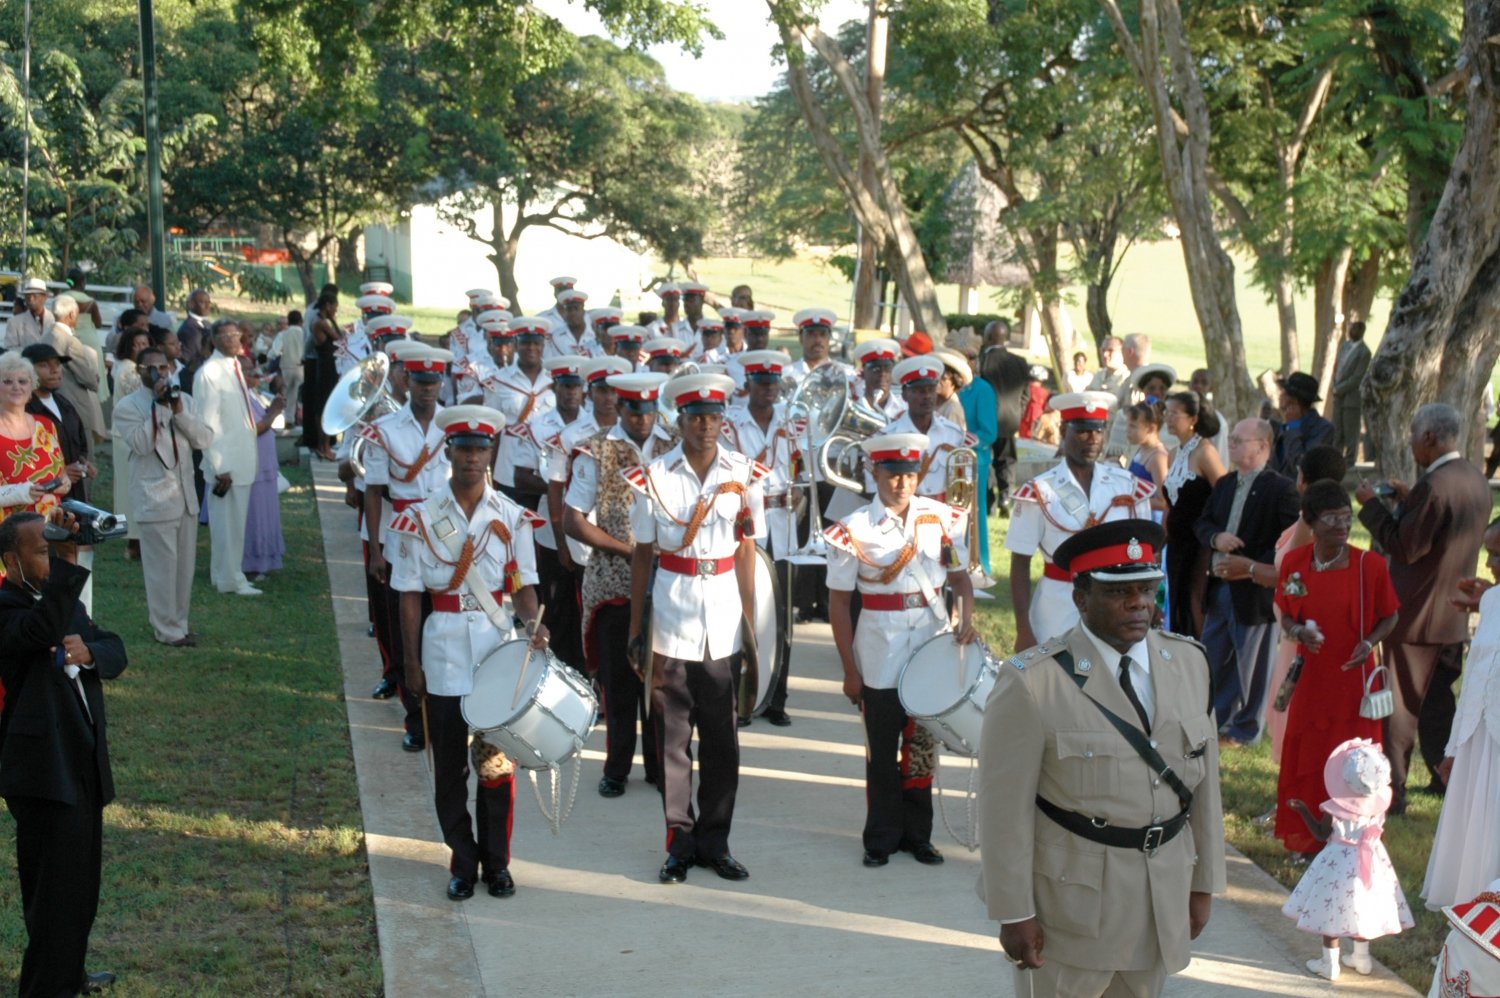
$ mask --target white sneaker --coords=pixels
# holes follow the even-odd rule
[[[1373,960],[1369,951],[1369,943],[1356,941],[1353,945],[1353,953],[1341,956],[1341,963],[1362,975],[1368,975],[1372,973],[1373,967]]]
[[[1339,976],[1339,962],[1329,960],[1327,953],[1318,959],[1306,961],[1306,969],[1314,975],[1336,982]]]
[[[244,596],[254,596],[261,595],[264,591],[246,582],[233,592],[235,595]]]

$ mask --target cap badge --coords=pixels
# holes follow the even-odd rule
[[[1137,538],[1132,538],[1129,542],[1126,551],[1127,555],[1132,561],[1141,560],[1144,554],[1143,548]]]

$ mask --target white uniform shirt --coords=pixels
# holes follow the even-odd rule
[[[341,376],[371,354],[372,346],[361,324],[355,326],[336,346],[334,359],[336,372]]]
[[[928,463],[927,473],[918,482],[916,491],[919,495],[940,499],[946,494],[948,465],[953,449],[961,447],[974,447],[978,440],[957,424],[934,412],[928,430],[924,432],[929,440],[923,461]],[[885,427],[884,433],[924,433],[916,427],[908,413],[904,413]],[[865,474],[867,492],[876,492],[873,477],[867,465]]]
[[[823,532],[829,546],[827,585],[830,590],[856,591],[867,594],[921,594],[929,603],[900,610],[866,610],[860,614],[855,636],[854,657],[865,685],[878,689],[895,689],[902,670],[919,646],[948,626],[941,596],[948,572],[941,559],[945,531],[959,565],[968,562],[965,541],[966,514],[961,510],[918,495],[911,500],[904,520],[893,515],[878,498],[845,519],[832,524]],[[915,544],[916,555],[888,584],[878,581],[879,567],[893,564],[909,540]],[[855,552],[855,543],[874,566],[861,563]]]
[[[654,338],[666,337],[678,339],[685,343],[690,344],[694,343],[696,332],[685,318],[678,318],[669,327],[664,318],[657,318],[647,328]]]
[[[366,488],[385,486],[390,500],[383,508],[384,518],[378,534],[386,561],[393,561],[395,545],[389,529],[399,506],[405,508],[445,485],[450,475],[450,466],[444,445],[444,435],[437,425],[436,415],[443,407],[435,405],[433,418],[424,433],[408,403],[399,410],[381,418],[365,431],[372,436],[372,442],[364,450]],[[424,450],[431,455],[413,481],[407,482],[396,480],[405,476]]]
[[[812,368],[805,359],[799,359],[783,371],[783,378],[795,385],[807,376],[811,371],[831,365],[842,373],[846,380],[854,376],[853,369],[839,361],[830,359]]]
[[[759,542],[780,557],[796,548],[794,519],[790,515],[789,501],[791,497],[789,488],[793,445],[792,428],[784,423],[784,407],[778,405],[774,408],[771,420],[764,430],[756,421],[747,406],[729,408],[723,427],[723,443],[732,449],[766,466],[770,474],[761,482],[766,501],[767,533]]]
[[[539,371],[534,382],[514,363],[484,380],[484,404],[498,410],[505,416],[509,428],[525,422],[556,405],[549,377],[543,369]],[[517,460],[514,435],[508,432],[501,435],[495,471],[495,481],[501,485],[514,488],[514,470]]]
[[[446,483],[420,503],[405,510],[392,526],[396,554],[391,560],[390,586],[400,592],[445,592],[454,575],[456,558],[440,538],[457,530],[474,542],[475,556],[465,585],[459,587],[459,594],[481,588],[509,593],[507,577],[523,586],[537,584],[531,513],[489,487],[468,522]],[[462,696],[472,692],[474,667],[503,643],[518,636],[514,630],[501,631],[480,608],[455,612],[433,612],[425,622],[422,637],[422,665],[429,693],[442,696]],[[498,521],[512,537],[508,547],[489,525]]]
[[[580,336],[576,336],[564,325],[560,323],[548,337],[545,342],[543,356],[544,361],[561,356],[597,357],[602,355],[602,351],[592,332],[587,330]]]
[[[741,455],[722,446],[702,481],[687,464],[680,444],[645,466],[623,472],[637,494],[630,518],[636,544],[656,543],[666,551],[675,551],[678,557],[715,560],[734,557],[739,547],[735,524],[743,505],[752,517],[751,538],[763,537],[766,530],[760,481],[766,472]],[[735,570],[713,575],[688,575],[659,568],[653,589],[652,622],[653,652],[691,662],[729,657],[740,649],[741,602]],[[699,499],[713,497],[720,484],[737,482],[746,487],[743,497],[729,492],[712,498],[709,511],[690,546],[677,552]]]
[[[550,408],[531,419],[525,427],[515,427],[515,444],[510,453],[514,456],[514,468],[527,468],[546,481],[550,481],[551,454],[561,448],[561,436],[563,431],[586,420],[585,426],[592,424],[597,433],[597,425],[591,416],[580,409],[572,423],[566,423],[557,408]],[[537,526],[536,539],[540,545],[555,550],[557,546],[544,493],[536,513],[545,522]]]
[[[890,387],[882,404],[877,404],[869,399],[866,383],[862,375],[857,373],[851,379],[851,399],[863,402],[871,408],[884,414],[889,422],[893,422],[906,414],[908,407],[901,394],[894,386]]]
[[[359,436],[357,431],[343,433],[335,450],[335,456],[338,462],[348,461],[353,443]],[[361,506],[358,516],[358,532],[362,541],[369,541],[369,535]],[[354,489],[362,494],[366,488],[366,481],[363,475],[356,474],[352,483]]]

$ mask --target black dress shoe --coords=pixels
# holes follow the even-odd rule
[[[408,733],[403,737],[402,744],[403,751],[412,752],[421,752],[426,748],[424,736],[418,733]]]
[[[784,709],[769,708],[761,715],[767,719],[770,724],[781,727],[790,726],[792,723],[791,719]]]
[[[659,880],[663,883],[681,883],[685,882],[688,868],[694,864],[692,860],[670,854],[659,872]]]
[[[371,698],[379,700],[390,699],[397,693],[397,687],[394,681],[388,678],[384,678],[372,689]]]
[[[726,854],[706,860],[699,860],[699,865],[704,865],[713,869],[721,878],[729,880],[744,880],[749,878],[748,870],[730,855]]]
[[[446,893],[449,899],[456,901],[466,900],[473,897],[474,892],[473,881],[463,877],[455,876],[449,882]]]
[[[903,847],[905,851],[909,851],[917,862],[927,865],[939,865],[944,862],[944,858],[937,848],[928,842],[909,847]]]
[[[889,862],[887,854],[865,850],[862,861],[864,866],[872,868],[885,866]]]
[[[90,973],[85,972],[80,988],[80,994],[94,994],[102,991],[116,980],[116,975],[107,971]]]
[[[375,637],[375,627],[373,623],[367,625],[367,637]]]
[[[742,728],[747,727],[751,724],[751,717],[739,716],[737,719],[737,726]]]
[[[626,790],[626,781],[605,776],[600,779],[597,790],[600,796],[607,798],[616,798],[622,796]]]
[[[498,871],[486,872],[481,879],[486,885],[490,896],[499,898],[512,896],[515,892],[515,884],[507,868]]]

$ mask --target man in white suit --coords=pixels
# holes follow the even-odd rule
[[[193,395],[205,424],[214,436],[202,453],[211,540],[211,580],[220,592],[247,596],[259,595],[261,590],[251,585],[242,570],[243,548],[251,487],[257,472],[256,426],[247,388],[238,361],[240,330],[232,320],[221,320],[210,327],[215,353],[201,365],[195,377]]]

